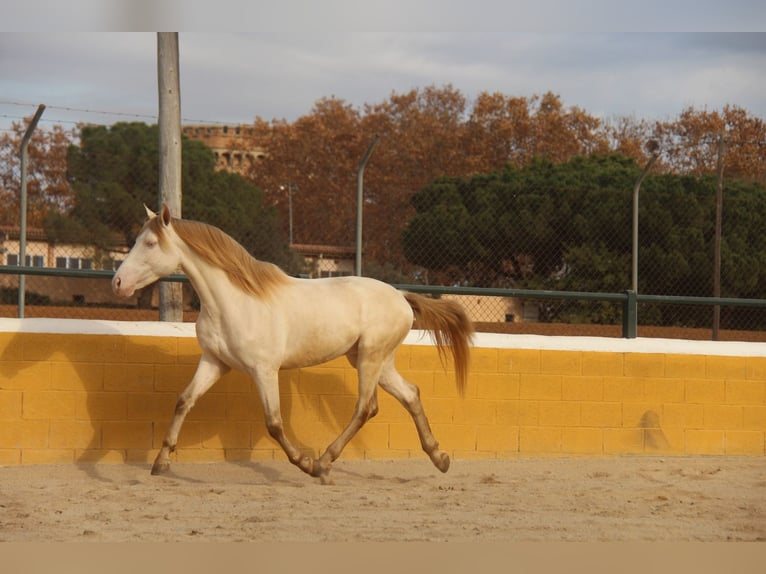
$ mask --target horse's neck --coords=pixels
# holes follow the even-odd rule
[[[210,312],[223,312],[228,303],[232,302],[231,294],[234,289],[223,270],[211,264],[184,245],[181,266],[200,300],[201,304]]]

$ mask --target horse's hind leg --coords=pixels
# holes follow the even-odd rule
[[[360,360],[350,357],[352,364],[356,363],[359,379],[359,394],[354,413],[350,421],[338,437],[329,445],[325,451],[315,463],[315,470],[312,474],[325,482],[332,463],[339,457],[343,449],[369,419],[377,414],[378,406],[376,392],[378,381],[380,377],[381,365],[380,361],[367,359]]]
[[[174,415],[161,448],[155,460],[151,471],[153,475],[161,474],[169,469],[170,459],[169,455],[176,449],[178,436],[185,417],[197,401],[229,368],[217,359],[204,353],[201,358],[194,376],[189,384],[180,395],[176,405]]]
[[[407,381],[396,371],[392,357],[384,367],[380,382],[380,386],[398,400],[411,415],[416,426],[422,447],[436,467],[443,472],[447,472],[450,465],[450,459],[447,453],[439,449],[439,444],[433,434],[423,408],[418,387]]]

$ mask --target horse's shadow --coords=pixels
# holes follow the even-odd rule
[[[109,322],[93,321],[100,335],[47,333],[39,319],[33,327],[23,333],[13,333],[0,351],[0,394],[6,387],[31,393],[30,401],[24,400],[23,418],[50,419],[47,449],[73,450],[75,464],[92,478],[105,481],[111,480],[99,472],[99,463],[118,462],[149,466],[160,447],[171,419],[178,396],[192,378],[200,353],[196,343],[180,343],[144,342],[142,337],[124,335]],[[242,373],[232,371],[221,379],[198,402],[189,414],[179,436],[178,450],[204,447],[207,442],[224,451],[226,461],[249,466],[270,481],[285,481],[280,472],[247,459],[248,452],[271,442],[275,450],[279,446],[268,434],[262,409],[254,383]],[[326,445],[307,445],[300,439],[301,421],[292,421],[297,399],[292,388],[300,377],[297,371],[282,371],[280,375],[280,398],[286,433],[299,450],[313,456]],[[351,412],[336,412],[319,395],[318,415],[342,426],[351,416]],[[240,424],[250,423],[249,440],[230,435],[231,425],[228,415],[233,408],[240,412]],[[63,401],[48,414],[44,406],[53,404],[59,397]],[[252,417],[245,421],[243,408],[252,411]]]

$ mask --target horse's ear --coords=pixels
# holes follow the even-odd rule
[[[144,206],[147,216],[147,218],[151,219],[157,216],[157,214],[150,209],[145,203]]]
[[[163,203],[161,213],[161,219],[164,226],[169,226],[171,222],[171,215],[170,210],[167,205],[168,204]]]

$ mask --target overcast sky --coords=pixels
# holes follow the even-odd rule
[[[185,29],[179,34],[182,119],[186,123],[251,123],[255,118],[292,120],[309,113],[317,99],[333,95],[356,107],[384,101],[392,94],[433,85],[450,84],[471,100],[482,91],[527,97],[549,91],[559,94],[565,106],[577,106],[598,117],[632,116],[641,119],[671,119],[688,106],[711,111],[732,103],[766,119],[766,32],[741,32],[766,29],[766,2],[739,0],[725,4],[706,0],[629,3],[595,0],[585,3],[538,0],[530,10],[507,0],[379,2],[372,4],[346,0],[262,2],[218,1],[214,12],[194,1],[179,11],[180,0],[168,0],[160,10],[150,0],[132,0],[138,12],[88,10],[95,0],[73,0],[50,3],[45,11],[32,12],[40,0],[11,3],[0,34],[0,129],[33,113],[39,103],[47,104],[41,126],[81,121],[108,124],[124,120],[157,121],[157,35],[153,32],[80,32],[73,28],[113,30],[134,29]],[[577,8],[584,3],[594,10],[591,15]],[[98,6],[109,5],[111,0],[100,0]]]

